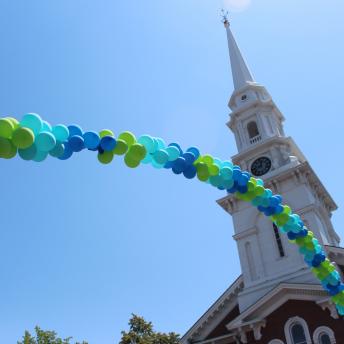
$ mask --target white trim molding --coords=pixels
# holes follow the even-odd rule
[[[324,326],[320,326],[314,331],[313,338],[314,344],[322,344],[320,341],[320,337],[322,334],[326,334],[329,336],[331,343],[332,344],[336,344],[336,341],[335,336],[333,330],[328,327]]]
[[[267,344],[284,344],[284,342],[282,340],[278,339],[274,339],[272,340]]]
[[[287,344],[295,344],[291,336],[291,327],[295,324],[299,324],[303,327],[306,339],[307,344],[312,344],[312,341],[310,335],[308,326],[306,322],[303,318],[297,316],[295,317],[289,318],[284,327],[285,336],[287,341]]]

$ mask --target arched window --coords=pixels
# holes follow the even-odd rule
[[[267,344],[284,344],[284,342],[278,339],[274,339]]]
[[[304,329],[301,324],[297,323],[296,323],[292,325],[290,330],[293,343],[294,344],[307,344],[306,337]]]
[[[336,341],[334,333],[330,328],[325,326],[320,326],[322,327],[319,327],[314,331],[313,338],[315,344],[336,344]]]
[[[278,227],[273,223],[273,227],[275,238],[277,245],[280,257],[282,258],[285,257],[285,253],[282,242],[279,231]]]
[[[257,124],[255,121],[252,121],[247,124],[247,128],[250,140],[251,139],[255,137],[259,136],[259,132]]]
[[[287,341],[288,344],[311,344],[312,342],[311,338],[309,333],[308,326],[305,320],[299,317],[294,317],[289,319],[286,323],[284,328],[285,334]]]
[[[319,343],[322,344],[331,344],[331,340],[328,334],[324,333],[320,335],[320,339]]]

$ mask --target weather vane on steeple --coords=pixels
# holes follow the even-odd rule
[[[229,16],[229,12],[224,10],[223,8],[221,11],[221,20],[225,27],[227,28],[230,24],[228,17]]]

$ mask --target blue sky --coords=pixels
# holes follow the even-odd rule
[[[132,170],[126,168],[121,158],[106,166],[100,165],[95,155],[84,151],[65,162],[52,159],[39,164],[25,162],[19,159],[1,162],[0,271],[0,343],[15,343],[26,329],[32,330],[35,325],[94,343],[108,344],[117,342],[133,311],[154,322],[157,330],[184,333],[240,273],[231,219],[216,203],[224,194],[206,185],[145,166]],[[237,153],[233,137],[225,125],[229,112],[227,104],[232,88],[225,31],[218,19],[223,0],[125,1],[97,0],[38,0],[24,1],[2,0],[0,15],[0,81],[1,114],[20,117],[27,112],[36,112],[52,123],[77,123],[87,130],[113,129],[116,134],[129,129],[138,135],[146,133],[180,143],[185,147],[197,144],[203,151],[225,159]],[[343,237],[344,210],[342,158],[344,115],[342,105],[344,70],[343,26],[344,4],[338,0],[289,1],[254,0],[245,11],[232,13],[232,29],[256,79],[267,87],[286,118],[285,129],[296,141],[340,207],[333,217],[335,228]]]

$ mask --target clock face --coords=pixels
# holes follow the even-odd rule
[[[252,163],[251,167],[251,171],[253,175],[257,176],[261,176],[267,173],[271,168],[271,161],[269,158],[265,157],[260,157]]]

